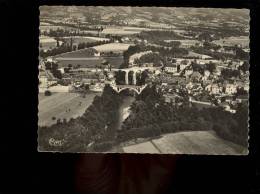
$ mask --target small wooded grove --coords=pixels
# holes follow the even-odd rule
[[[130,46],[123,54],[124,59],[124,63],[121,66],[121,68],[127,68],[129,64],[128,64],[130,56],[136,53],[147,51],[158,52],[161,57],[163,58],[167,56],[170,57],[182,57],[188,54],[188,50],[184,48],[172,47],[171,48],[157,47],[149,45],[133,45],[135,46]],[[149,58],[148,62],[158,62],[158,58],[157,57],[155,61],[151,61],[150,59],[151,55],[150,57],[148,54]],[[146,60],[143,62],[147,62]]]
[[[137,138],[146,138],[158,136],[164,133],[170,133],[184,131],[214,130],[221,138],[225,139],[244,146],[247,146],[248,134],[248,108],[246,104],[241,104],[236,114],[232,114],[220,108],[208,108],[199,110],[195,107],[183,106],[178,107],[164,103],[161,97],[161,95],[156,92],[155,87],[147,87],[143,92],[131,106],[131,114],[124,122],[121,130],[118,134],[118,141],[121,142]]]

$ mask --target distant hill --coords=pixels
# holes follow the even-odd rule
[[[101,7],[81,6],[42,6],[40,8],[41,16],[54,17],[82,16],[88,18],[99,18],[108,20],[121,19],[133,19],[150,20],[154,22],[165,22],[172,23],[180,21],[185,18],[187,20],[196,18],[204,21],[208,21],[216,19],[221,19],[229,21],[238,22],[242,22],[249,21],[249,10],[245,9],[234,9],[212,8],[180,8],[158,7],[117,7],[105,6]]]

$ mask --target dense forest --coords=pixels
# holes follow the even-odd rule
[[[244,146],[247,146],[247,139],[248,131],[247,120],[248,110],[246,105],[240,105],[236,114],[232,114],[220,108],[205,108],[200,110],[195,107],[190,107],[187,98],[185,103],[181,106],[175,106],[164,102],[161,94],[157,92],[155,86],[147,87],[137,98],[131,107],[131,115],[123,122],[122,130],[118,134],[118,141],[126,141],[131,139],[158,136],[164,133],[168,133],[184,131],[213,130],[222,138]]]

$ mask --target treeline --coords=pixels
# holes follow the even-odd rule
[[[41,36],[42,35],[53,37],[55,37],[59,38],[57,37],[72,36],[86,36],[90,35],[93,36],[97,36],[98,38],[98,34],[96,32],[98,29],[93,29],[81,27],[80,30],[86,30],[95,32],[96,33],[90,33],[92,32],[86,33],[84,31],[80,31],[75,28],[75,29],[66,30],[62,28],[57,28],[56,30],[50,29],[49,31],[45,31],[41,32]],[[70,25],[70,27],[74,28],[74,25]],[[66,29],[66,26],[65,27]]]
[[[76,51],[78,48],[78,50],[92,47],[108,43],[111,41],[98,41],[96,42],[83,42],[78,44],[78,46],[74,45],[73,46],[68,43],[63,43],[61,46],[50,49],[46,51],[42,50],[40,50],[40,57],[45,58],[50,56],[54,56],[68,52]]]
[[[81,117],[75,119],[71,118],[69,121],[63,120],[58,119],[56,124],[49,127],[39,127],[38,131],[39,139],[38,137],[39,146],[40,150],[49,151],[79,152],[83,152],[104,151],[111,148],[113,142],[115,131],[114,127],[117,122],[118,116],[118,109],[121,103],[121,97],[109,86],[105,86],[103,93],[100,97],[96,96],[93,101],[93,102]],[[60,146],[53,146],[49,144],[50,139],[54,139],[63,142]]]
[[[157,44],[168,47],[172,47],[179,48],[181,46],[181,42],[179,41],[173,41],[167,42],[163,41],[159,41],[159,43]]]
[[[238,77],[240,76],[240,71],[235,69],[222,69],[221,71],[221,75],[222,75],[224,79],[229,79],[233,77],[237,78]]]
[[[157,47],[149,45],[133,45],[135,46],[130,46],[123,54],[124,59],[124,63],[122,64],[120,68],[127,68],[128,66],[130,56],[136,53],[142,52],[144,51],[148,51],[150,50],[154,52],[158,52],[160,56],[164,58],[165,57],[181,57],[188,54],[188,50],[183,48],[175,48],[173,47],[171,48]]]
[[[124,122],[122,126],[122,130],[118,132],[118,141],[125,141],[136,138],[147,138],[157,136],[161,134],[185,131],[214,130],[222,138],[236,143],[245,146],[247,145],[247,134],[248,130],[247,125],[248,111],[246,105],[240,106],[236,114],[232,114],[220,108],[209,108],[200,110],[195,107],[190,107],[186,105],[177,107],[166,103],[162,100],[162,96],[157,92],[154,86],[150,88],[148,87],[137,97],[137,101],[131,106],[131,114]]]
[[[139,58],[135,59],[134,63],[140,66],[145,63],[153,63],[153,65],[159,67],[157,66],[161,66],[161,61],[162,63],[163,59],[158,53],[148,53],[143,55]]]
[[[199,26],[199,27],[190,26],[186,26],[184,29],[184,30],[193,32],[196,34],[203,34],[203,36],[201,37],[208,38],[210,39],[207,40],[217,40],[228,37],[235,36],[248,36],[248,33],[245,32],[241,29],[232,27],[224,26],[226,27],[211,28]],[[211,38],[209,38],[210,36]],[[214,36],[211,36],[212,35]]]
[[[235,50],[235,54],[224,53],[220,52],[214,51],[209,50],[207,47],[196,47],[192,46],[191,48],[194,52],[205,55],[208,55],[218,60],[236,59],[243,60],[249,60],[249,53],[248,53],[244,51],[240,48],[236,48]]]
[[[44,50],[40,50],[39,53],[40,57],[45,58],[50,56],[54,56],[60,54],[68,52],[71,52],[72,51],[72,47],[68,45],[64,44],[63,43],[60,47],[56,47],[52,49],[50,49],[45,52]]]
[[[82,49],[96,46],[104,44],[111,42],[112,41],[108,41],[104,40],[104,41],[89,42],[83,42],[78,44],[78,49]]]
[[[197,63],[192,61],[191,64],[191,68],[192,66],[193,71],[196,71],[203,75],[205,70],[207,70],[211,73],[213,73],[216,69],[216,64],[211,62],[209,63],[207,63],[203,65]],[[184,72],[181,73],[184,74]]]
[[[62,79],[62,74],[60,70],[58,70],[58,64],[54,62],[51,62],[47,61],[46,63],[45,61],[45,66],[46,70],[50,70],[50,71],[53,75],[54,77],[58,79]]]
[[[177,34],[173,31],[156,30],[152,30],[154,31],[143,31],[138,35],[137,35],[139,38],[147,40],[149,42],[157,44],[161,42],[162,41],[169,39],[171,40],[174,39],[183,39],[185,38]]]

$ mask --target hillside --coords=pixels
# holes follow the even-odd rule
[[[217,136],[215,134],[213,131],[193,131],[191,132],[182,132],[176,133],[166,134],[159,138],[144,142],[133,145],[123,147],[121,151],[128,153],[162,153],[181,154],[185,153],[186,154],[205,154],[222,155],[224,154],[241,155],[247,154],[247,149],[239,145],[233,143],[229,141],[224,140]]]
[[[78,17],[93,18],[100,19],[108,21],[109,20],[113,21],[116,20],[126,20],[137,19],[147,21],[171,23],[181,22],[184,19],[188,20],[191,19],[197,19],[205,21],[210,21],[216,18],[235,22],[239,22],[243,21],[248,22],[249,18],[249,10],[243,9],[225,9],[221,8],[217,9],[203,8],[180,8],[158,7],[115,7],[107,6],[99,7],[87,6],[89,7],[81,6],[68,7],[64,6],[42,6],[40,8],[41,16],[54,17],[67,17],[71,16]]]

